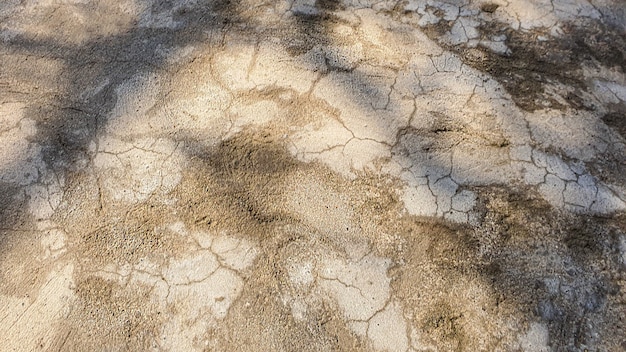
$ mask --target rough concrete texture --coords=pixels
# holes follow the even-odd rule
[[[626,7],[622,0],[275,0],[66,0],[7,0],[0,7],[0,351],[626,351]]]

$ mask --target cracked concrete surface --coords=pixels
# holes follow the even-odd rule
[[[626,6],[615,0],[430,0],[380,1],[356,0],[76,1],[4,1],[0,6],[0,292],[0,344],[3,350],[308,351],[333,350],[394,351],[614,351],[626,349],[626,108]]]

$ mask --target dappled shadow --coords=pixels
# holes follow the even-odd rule
[[[84,201],[91,207],[82,210],[80,185],[83,175],[93,173],[93,147],[119,114],[138,112],[136,123],[142,125],[141,104],[136,106],[124,98],[163,100],[168,93],[161,92],[155,97],[144,97],[142,89],[150,90],[150,76],[180,69],[185,64],[173,60],[180,48],[190,45],[207,46],[207,52],[220,49],[226,36],[254,36],[253,43],[276,35],[285,51],[307,67],[319,69],[320,77],[306,94],[314,99],[327,98],[355,140],[372,142],[391,149],[388,160],[408,149],[419,151],[408,156],[408,168],[422,171],[432,184],[452,174],[450,160],[422,159],[416,156],[450,152],[460,141],[475,138],[501,152],[510,142],[489,134],[472,135],[435,108],[427,112],[414,111],[414,92],[404,92],[405,106],[391,107],[393,82],[380,82],[380,76],[398,71],[364,56],[363,63],[343,60],[341,50],[328,50],[338,42],[329,26],[342,20],[333,13],[342,9],[340,2],[320,1],[312,13],[294,13],[291,18],[265,28],[250,17],[237,1],[224,1],[179,8],[172,14],[167,5],[159,3],[147,11],[170,13],[174,26],[143,27],[136,23],[119,34],[93,38],[77,44],[63,44],[46,38],[17,34],[3,43],[4,56],[25,58],[6,69],[13,80],[29,82],[25,89],[45,91],[24,107],[24,117],[36,121],[36,132],[26,138],[41,147],[40,179],[35,180],[48,188],[47,171],[74,189],[70,210],[95,212],[86,216],[62,215],[58,217],[89,222],[71,230],[94,246],[77,247],[104,263],[108,256],[119,264],[151,254],[167,257],[171,247],[160,253],[157,248],[170,239],[163,232],[151,231],[172,218],[157,195],[139,206],[110,210],[102,199],[100,179],[86,184],[97,189],[100,199]],[[607,343],[621,343],[621,329],[611,335],[611,322],[618,319],[619,291],[608,273],[621,271],[617,253],[606,251],[615,247],[619,230],[609,219],[606,224],[589,215],[574,220],[544,204],[537,205],[539,197],[526,187],[519,190],[530,198],[511,201],[505,195],[510,189],[498,191],[475,188],[484,207],[475,228],[421,218],[386,214],[402,203],[392,195],[388,207],[363,206],[359,226],[387,232],[395,231],[411,247],[427,239],[435,244],[426,246],[435,267],[448,275],[446,284],[477,278],[488,283],[497,304],[512,309],[493,313],[518,315],[522,325],[535,320],[547,323],[551,343],[556,349],[598,343],[587,325],[600,325]],[[257,135],[234,134],[216,146],[193,138],[197,135],[171,127],[169,137],[185,143],[182,152],[202,172],[188,175],[174,193],[179,195],[180,216],[202,230],[232,230],[266,242],[267,251],[281,251],[288,243],[302,241],[297,232],[317,235],[313,225],[295,216],[282,206],[285,184],[281,178],[299,168],[308,171],[286,152],[280,137],[288,128]],[[430,307],[424,315],[407,306],[426,332],[441,337],[442,346],[464,350],[463,345],[478,347],[470,320],[453,300],[464,300],[464,294],[451,295]],[[36,230],[36,224],[28,214],[28,202],[34,195],[14,195],[24,191],[7,183],[2,189],[2,229]],[[331,323],[315,327],[314,332],[324,332],[325,346],[337,346],[338,333],[345,343],[359,344],[336,317],[324,316],[325,306],[315,318]],[[264,283],[264,295],[276,295],[279,278],[260,275],[286,275],[270,259],[287,260],[265,255],[262,266],[250,282]],[[237,327],[247,315],[258,314],[266,303],[248,288],[243,296],[253,299],[253,309],[237,302],[239,315],[228,323]],[[268,321],[258,318],[253,328],[260,334],[265,323],[279,329],[288,312],[285,308]],[[31,80],[28,60],[35,60],[35,67],[50,65],[58,69],[41,71],[41,78]],[[395,288],[399,298],[422,289],[419,281]],[[290,337],[306,336],[307,344],[298,341],[301,349],[315,340],[305,326],[289,321],[300,329]],[[411,126],[412,117],[419,113],[429,114],[432,126]],[[1,177],[31,162],[26,151],[23,158],[0,172]],[[519,66],[517,62],[507,61],[490,73],[500,78],[510,74],[505,65]],[[390,275],[401,280],[413,279],[413,274],[399,267]],[[378,228],[367,221],[378,212],[389,215]],[[22,99],[31,92],[4,92],[2,99]],[[16,233],[5,232],[0,243],[1,252],[12,248],[6,245]],[[399,263],[412,258],[413,253],[387,254]],[[134,348],[122,335],[115,335],[117,345]],[[446,240],[428,237],[433,225]],[[341,106],[348,106],[356,116],[341,115]],[[129,241],[111,250],[108,241]],[[518,90],[528,79],[521,81],[505,88]],[[602,255],[610,258],[604,267],[597,267]],[[450,86],[450,82],[438,82],[433,77],[430,85]],[[546,260],[546,267],[533,268],[536,260]],[[125,211],[138,209],[139,215],[124,216]],[[257,91],[272,89],[272,85],[250,88]],[[538,53],[533,52],[530,62],[535,65]],[[129,313],[122,313],[122,319],[134,320]],[[369,179],[368,173],[356,172],[362,179]],[[458,185],[444,191],[457,194]],[[319,92],[320,79],[323,87],[335,89]],[[139,322],[132,329],[148,329]],[[547,248],[565,246],[554,253]],[[410,269],[419,271],[423,261]],[[478,263],[458,257],[467,255]],[[534,75],[540,71],[523,67]],[[388,36],[403,35],[389,30]],[[289,234],[288,225],[298,229]],[[425,173],[440,168],[433,176]],[[320,52],[311,59],[307,53]],[[279,311],[276,300],[271,309]],[[406,227],[393,227],[396,221]],[[401,40],[387,44],[401,45]]]

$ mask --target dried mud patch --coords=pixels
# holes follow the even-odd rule
[[[480,10],[487,13],[493,13],[498,9],[500,5],[493,3],[485,2],[487,3],[483,3],[480,7]]]
[[[464,331],[460,321],[463,317],[463,313],[457,310],[444,301],[439,303],[434,304],[432,308],[424,314],[425,316],[420,323],[424,332],[431,338],[437,341],[443,347],[449,350],[461,350],[467,343]]]
[[[361,227],[350,209],[375,207],[381,211],[386,206],[363,199],[377,199],[376,194],[362,195],[352,204],[349,196],[344,196],[351,182],[334,174],[321,165],[300,163],[290,155],[278,137],[280,133],[270,130],[247,130],[213,147],[190,146],[191,161],[189,171],[175,192],[182,210],[179,215],[196,229],[213,233],[228,233],[243,236],[260,246],[260,253],[251,272],[244,274],[244,290],[233,304],[224,320],[208,331],[209,348],[221,350],[302,350],[307,351],[330,350],[366,350],[366,344],[347,328],[346,322],[332,302],[313,295],[308,297],[306,315],[296,318],[293,314],[289,297],[309,294],[294,287],[287,271],[292,262],[316,261],[332,252],[341,257],[347,255],[343,245],[357,239],[356,229]],[[326,199],[325,193],[310,194],[313,205],[302,199],[297,200],[297,190],[302,186],[320,187],[337,196]],[[326,222],[326,217],[333,219],[338,216],[349,224],[345,229]],[[310,209],[315,215],[311,219],[297,209]],[[345,211],[350,214],[335,215]]]

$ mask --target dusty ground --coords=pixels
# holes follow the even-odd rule
[[[365,0],[187,0],[10,0],[0,3],[0,347],[2,351],[574,351],[626,351],[626,4],[619,0],[446,0],[373,1]]]

